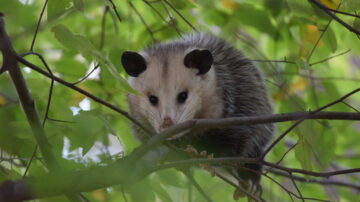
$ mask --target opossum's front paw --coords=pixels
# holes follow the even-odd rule
[[[190,145],[187,145],[187,149],[186,147],[185,152],[192,158],[206,158],[210,159],[214,158],[214,155],[212,154],[207,154],[207,151],[202,151],[199,153],[196,148]],[[200,167],[209,172],[213,178],[216,174],[215,169],[209,164],[200,164]]]
[[[233,197],[236,201],[240,198],[247,196],[248,200],[248,202],[252,202],[256,200],[253,199],[253,197],[258,198],[260,198],[262,193],[262,189],[260,185],[260,184],[254,182],[253,180],[249,179],[247,182],[240,184],[238,188],[235,191]]]

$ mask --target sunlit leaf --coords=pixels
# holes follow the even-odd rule
[[[326,46],[328,46],[332,53],[336,52],[337,48],[337,39],[333,30],[329,27],[326,31],[323,37],[323,40]]]

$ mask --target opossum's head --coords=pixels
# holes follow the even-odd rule
[[[122,56],[122,63],[125,70],[129,76],[128,80],[131,87],[141,94],[140,97],[131,93],[128,97],[129,104],[132,112],[140,121],[147,121],[153,128],[156,132],[160,132],[172,125],[196,118],[209,118],[218,117],[221,112],[215,106],[206,106],[216,99],[216,80],[215,71],[212,67],[213,59],[211,52],[207,50],[191,49],[173,53],[149,53],[145,51],[140,53],[125,51]]]

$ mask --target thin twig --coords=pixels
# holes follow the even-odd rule
[[[162,0],[170,7],[184,20],[194,31],[199,32],[199,30],[194,27],[179,11],[167,0]]]
[[[308,65],[312,66],[325,62],[339,56],[341,56],[345,54],[346,54],[352,50],[350,49],[349,49],[345,51],[336,55],[332,56],[329,57],[316,62],[311,63]]]
[[[117,10],[115,5],[112,0],[109,0],[109,1],[112,5],[112,7],[114,11],[115,12],[117,17],[120,22],[122,21],[122,20]]]
[[[326,32],[333,19],[334,18],[330,18],[330,19],[326,25],[324,29],[318,38],[313,47],[309,55],[308,56],[306,61],[308,62],[306,63],[310,63],[310,60],[312,56],[320,41]]]
[[[302,194],[297,185],[295,181],[292,176],[292,173],[289,173],[289,177],[291,180],[299,195],[302,201],[305,201],[303,196],[302,195]]]
[[[329,179],[325,179],[321,180],[313,178],[307,179],[307,178],[296,175],[292,175],[292,178],[297,181],[301,182],[310,183],[315,183],[323,185],[334,185],[339,186],[352,188],[360,191],[360,185],[333,180]],[[287,178],[289,178],[290,177],[288,173],[271,168],[266,171],[276,175],[283,176]]]
[[[42,10],[40,14],[40,16],[37,23],[35,31],[31,45],[29,50],[30,52],[34,50],[33,49],[35,42],[38,31],[41,21],[43,15],[47,4],[48,0],[45,0],[45,2],[43,6]]]
[[[135,7],[132,3],[132,2],[129,1],[129,4],[135,12],[145,27],[146,29],[149,33],[154,43],[155,42],[157,41],[154,36],[153,32],[147,24],[142,16]]]
[[[312,56],[318,46],[319,43],[322,38],[328,29],[333,19],[334,18],[330,18],[330,19],[327,24],[318,38],[311,51],[307,58],[306,62],[309,64]],[[318,109],[319,106],[319,103],[316,91],[316,88],[314,79],[312,79],[313,73],[312,69],[309,69],[309,73],[310,79],[311,89],[313,96],[315,104],[315,105]],[[337,9],[340,7],[341,3],[338,4]]]
[[[357,111],[357,109],[346,102],[344,101],[341,102],[350,108],[357,112],[360,112],[358,109]]]
[[[63,120],[55,119],[47,117],[49,118],[46,118],[50,121],[56,122],[67,123],[75,123],[77,122]]]
[[[171,25],[173,26],[175,30],[182,39],[182,35],[180,31],[176,25],[176,23],[174,19],[167,8],[166,7],[163,2],[164,1],[160,1],[161,4],[165,10],[168,15],[168,17],[169,17],[171,21]]]
[[[99,62],[89,73],[79,80],[73,83],[72,85],[76,85],[80,83],[89,77],[100,65]]]
[[[292,61],[287,61],[286,59],[282,60],[266,60],[256,59],[252,59],[249,61],[256,62],[268,62],[281,63],[296,64],[296,62]]]
[[[355,78],[339,77],[324,77],[312,76],[311,78],[315,80],[336,80],[347,81],[351,81],[360,82],[360,79]],[[275,72],[277,73],[269,74],[268,75],[268,76],[279,75],[289,75],[293,76],[294,75],[299,76],[305,78],[309,78],[310,80],[310,76],[306,74],[302,74],[297,72]]]
[[[350,13],[337,10],[330,8],[326,7],[328,8],[326,9],[336,13],[344,15],[351,16],[356,18],[360,18],[360,16],[355,13],[355,14]]]
[[[104,38],[105,32],[105,27],[106,19],[106,15],[109,10],[109,6],[105,6],[104,12],[102,17],[101,26],[101,32],[100,41],[99,50],[102,50],[104,43],[104,42],[105,36]]]
[[[163,22],[168,23],[166,20],[161,14],[152,4],[152,3],[146,0],[143,0],[143,2],[149,6],[161,19]],[[159,2],[161,2],[160,0]]]

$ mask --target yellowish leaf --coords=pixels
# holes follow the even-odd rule
[[[222,0],[221,3],[221,4],[223,7],[231,10],[235,10],[237,8],[237,4],[232,0]]]
[[[300,78],[295,81],[295,82],[291,84],[286,88],[278,91],[274,94],[272,95],[272,99],[275,101],[281,101],[287,99],[289,95],[295,92],[299,92],[303,91],[306,87],[307,83],[306,79],[302,78]]]
[[[95,190],[91,192],[91,193],[95,200],[101,202],[106,201],[106,198],[105,194],[104,189],[97,189],[99,190]]]
[[[292,83],[289,87],[289,93],[292,93],[296,91],[302,91],[306,88],[306,84],[307,84],[305,79],[303,78],[299,78],[296,82]]]
[[[5,106],[8,102],[8,101],[5,97],[0,95],[0,106]]]
[[[72,97],[72,104],[74,105],[78,105],[86,96],[76,91],[76,93],[75,91]],[[80,85],[79,87],[84,90],[87,91],[89,91],[87,87],[83,85]]]
[[[332,9],[336,9],[337,6],[339,2],[338,0],[320,0],[320,2],[328,8]]]

